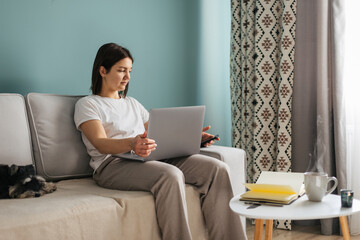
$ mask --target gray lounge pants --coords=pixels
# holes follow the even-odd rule
[[[173,240],[177,239],[186,240],[191,238],[187,215],[187,209],[185,197],[185,183],[193,185],[200,194],[201,200],[201,206],[207,229],[211,240],[242,240],[247,239],[245,232],[240,222],[239,216],[232,212],[229,206],[229,202],[233,195],[231,185],[229,178],[228,167],[225,163],[211,157],[198,154],[192,156],[156,161],[140,162],[115,158],[107,159],[95,172],[93,178],[99,186],[106,188],[124,190],[130,190],[149,191],[154,195],[158,223],[164,240]]]

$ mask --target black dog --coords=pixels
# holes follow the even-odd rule
[[[56,190],[56,185],[51,182],[46,182],[45,179],[40,176],[35,175],[35,170],[33,165],[20,166],[14,165],[9,166],[7,165],[0,165],[0,198],[20,198],[39,197],[47,193],[50,193]]]

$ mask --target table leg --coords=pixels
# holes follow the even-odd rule
[[[255,229],[254,240],[261,240],[262,238],[263,228],[263,224],[264,220],[262,219],[256,219],[255,222]]]
[[[343,238],[344,240],[348,240],[352,239],[350,237],[349,229],[348,225],[347,216],[340,216],[339,218],[342,232],[343,236]]]
[[[265,236],[265,240],[270,240],[272,239],[273,227],[273,220],[266,220]]]

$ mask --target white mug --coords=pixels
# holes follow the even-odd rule
[[[307,172],[305,173],[304,174],[304,178],[305,192],[308,197],[309,200],[318,202],[322,201],[322,198],[327,195],[334,191],[338,184],[338,180],[334,177],[328,177],[327,173],[311,172]],[[328,184],[330,181],[334,181],[334,184],[331,189],[327,190],[328,188]]]

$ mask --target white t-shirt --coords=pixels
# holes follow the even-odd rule
[[[90,120],[100,120],[104,128],[108,138],[113,138],[120,139],[134,137],[145,132],[144,123],[148,122],[149,115],[148,111],[135,99],[127,96],[126,98],[116,99],[98,96],[99,95],[90,95],[80,99],[76,104],[75,107],[74,119],[77,129],[82,130],[78,127],[83,123]],[[81,132],[83,141],[91,158],[90,165],[95,171],[107,158],[111,156],[110,154],[102,154],[94,147],[86,137],[83,132]]]

